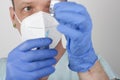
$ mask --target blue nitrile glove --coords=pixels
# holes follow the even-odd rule
[[[37,80],[41,78],[49,75],[55,71],[55,67],[54,69],[53,65],[56,64],[56,61],[54,57],[57,55],[57,51],[54,49],[39,49],[40,50],[36,49],[35,51],[35,48],[47,47],[51,44],[52,40],[48,38],[43,38],[39,39],[29,40],[23,43],[16,48],[11,52],[10,53],[8,57],[7,63],[6,80]]]
[[[95,53],[94,49],[92,45],[91,34],[92,26],[92,22],[90,17],[86,9],[86,8],[79,4],[71,2],[63,2],[56,4],[54,7],[55,14],[55,18],[57,19],[60,24],[58,27],[58,30],[65,35],[67,41],[67,45],[66,48],[68,52],[69,60],[69,68],[74,71],[79,72],[85,72],[87,71],[94,65],[98,58]]]

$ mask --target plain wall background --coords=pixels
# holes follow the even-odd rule
[[[88,10],[92,18],[93,22],[93,41],[94,47],[97,53],[102,55],[108,62],[115,72],[120,75],[120,42],[119,43],[120,39],[120,0],[78,0],[76,1],[82,4],[87,7]],[[20,36],[16,29],[13,28],[10,20],[9,13],[10,0],[1,0],[0,7],[1,7],[0,12],[0,58],[2,57],[6,57],[10,51],[20,43]]]

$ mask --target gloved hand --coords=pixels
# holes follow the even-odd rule
[[[42,38],[40,39],[29,40],[23,43],[16,48],[9,54],[7,62],[7,63],[6,80],[37,80],[41,78],[49,75],[55,71],[54,67],[53,66],[55,63],[56,65],[56,60],[53,58],[57,55],[57,51],[55,49],[51,49],[47,48],[48,49],[38,49],[40,50],[36,49],[35,51],[35,48],[47,47],[51,44],[52,40],[48,38]]]
[[[67,41],[67,45],[66,48],[68,52],[69,60],[69,68],[74,71],[79,72],[85,72],[87,71],[94,65],[98,58],[95,53],[94,49],[92,45],[91,34],[92,26],[92,22],[90,17],[86,9],[86,8],[79,4],[71,2],[63,2],[56,4],[54,7],[55,18],[57,19],[60,24],[58,27],[58,31],[59,31],[65,35]]]

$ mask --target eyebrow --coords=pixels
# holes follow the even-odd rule
[[[30,4],[35,1],[33,0],[22,0],[20,4],[20,5],[25,4]],[[48,1],[52,1],[50,0],[45,0]]]
[[[18,6],[24,6],[26,4],[31,4],[33,2],[30,0],[21,0],[23,1],[19,2]]]
[[[27,5],[31,4],[33,2],[30,0],[22,0],[16,5],[15,6],[19,8],[17,9],[20,9]],[[15,7],[15,9],[16,9],[16,8]]]

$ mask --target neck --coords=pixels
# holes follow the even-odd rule
[[[58,55],[55,57],[57,61],[59,61],[65,52],[67,50],[63,48],[61,40],[56,47],[55,49],[58,51]]]

